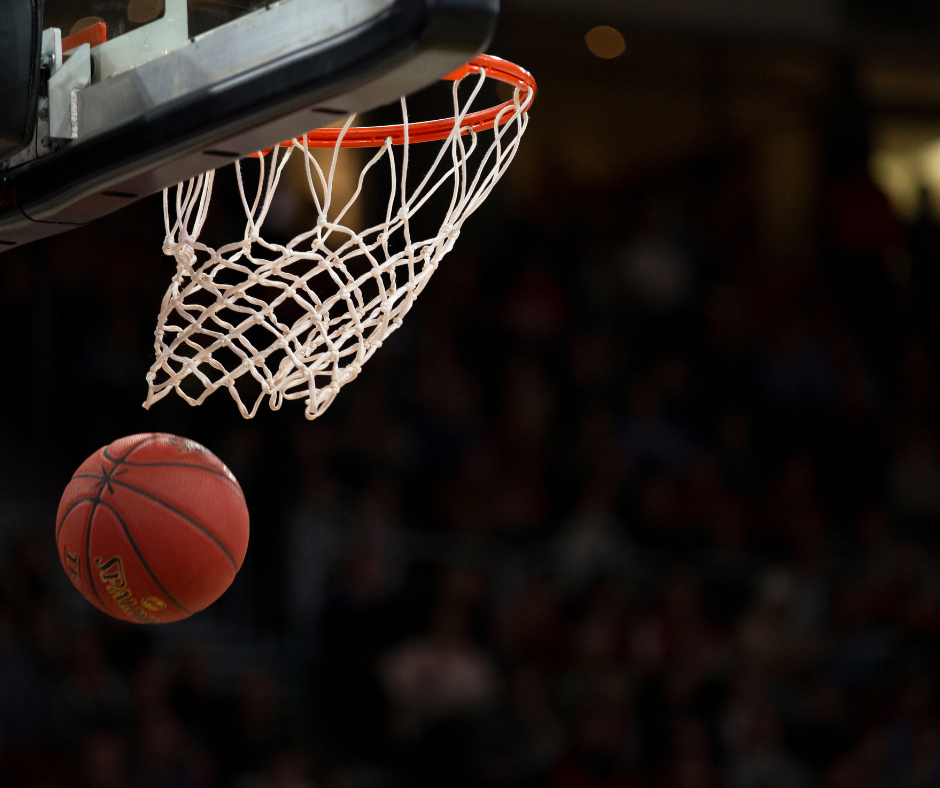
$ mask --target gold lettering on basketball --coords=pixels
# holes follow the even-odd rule
[[[66,545],[65,550],[65,562],[66,568],[75,585],[80,588],[82,584],[80,572],[79,557],[77,553],[71,553]]]
[[[95,559],[96,568],[97,567],[102,580],[109,585],[112,581],[118,581],[122,586],[125,582],[123,572],[123,566],[119,556],[115,556],[103,564],[100,556]]]
[[[135,604],[137,602],[132,598],[131,593],[127,588],[119,590],[112,587],[113,588],[109,588],[109,592],[118,604],[125,605]]]
[[[104,563],[100,557],[95,557],[95,563],[102,581],[105,585],[106,590],[119,606],[125,614],[132,618],[138,618],[154,624],[156,620],[140,607],[127,583],[121,558],[116,555]]]
[[[153,596],[149,596],[141,599],[141,606],[150,611],[155,612],[165,609],[166,603],[160,598]]]

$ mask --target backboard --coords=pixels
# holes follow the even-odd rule
[[[423,88],[467,62],[487,46],[498,14],[498,0],[283,0],[267,3],[245,0],[46,0],[43,13],[39,99],[31,142],[0,165],[0,251],[92,221],[138,199],[252,153],[356,113],[384,105]],[[15,87],[4,83],[7,74],[24,73],[40,64],[0,64],[0,96]]]

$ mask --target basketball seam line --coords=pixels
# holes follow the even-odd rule
[[[65,522],[71,512],[80,504],[89,501],[96,502],[100,499],[96,496],[87,496],[76,500],[72,503],[63,515],[62,518],[57,527],[56,534],[56,539],[58,540]]]
[[[117,465],[125,465],[131,467],[187,467],[207,471],[225,480],[236,489],[241,491],[241,487],[226,467],[226,472],[221,471],[202,465],[186,463],[136,463],[125,459],[142,446],[166,435],[162,433],[137,443],[133,448],[120,458],[113,458],[108,451],[110,445],[102,448],[102,452],[105,459]]]
[[[105,457],[112,462],[119,463],[125,462],[127,457],[128,457],[135,451],[143,446],[158,440],[164,434],[160,433],[156,433],[139,441],[133,446],[119,459],[114,459],[110,457],[108,450],[112,444],[104,447],[103,452]]]
[[[176,508],[153,495],[141,489],[120,481],[113,479],[111,483],[121,486],[146,498],[166,508],[191,524],[218,546],[230,561],[237,572],[239,571],[239,567],[233,556],[220,540],[206,528],[195,520]]]
[[[86,532],[86,568],[88,575],[90,584],[100,604],[102,609],[106,610],[107,606],[101,597],[96,585],[92,570],[90,547],[94,517],[98,507],[102,503],[100,498],[92,499],[94,501],[90,515]]]
[[[237,482],[224,472],[208,467],[196,464],[167,462],[163,463],[137,463],[120,460],[114,460],[106,455],[106,459],[117,464],[123,465],[133,468],[160,467],[174,467],[189,468],[206,471],[226,481],[235,489],[241,489]]]
[[[144,558],[136,544],[126,524],[117,509],[103,500],[100,504],[110,509],[118,520],[130,544],[141,563],[153,580],[170,601],[180,610],[188,615],[192,615],[193,611],[189,610],[178,602],[168,591],[158,579]]]

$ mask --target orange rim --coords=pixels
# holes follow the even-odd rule
[[[528,71],[506,60],[491,55],[478,55],[466,65],[444,77],[445,80],[456,81],[472,73],[477,75],[482,71],[489,77],[523,91],[520,101],[521,110],[527,111],[533,102],[536,90],[536,82]],[[405,128],[403,123],[389,126],[353,127],[348,129],[339,144],[344,148],[382,147],[389,138],[394,145],[402,145],[405,141]],[[493,107],[465,115],[461,128],[461,134],[486,131],[494,127],[498,121],[505,124],[514,116],[515,100],[509,100]],[[410,143],[427,142],[446,139],[454,129],[454,118],[409,123],[407,136]],[[308,148],[335,148],[343,129],[323,128],[308,133],[306,137]],[[291,147],[293,139],[281,143],[281,147]],[[303,136],[296,139],[302,143]]]

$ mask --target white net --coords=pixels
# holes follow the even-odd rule
[[[327,166],[321,166],[305,138],[256,158],[260,165],[254,189],[246,189],[246,167],[236,164],[240,197],[247,221],[241,238],[215,249],[199,240],[210,207],[214,171],[177,186],[175,193],[175,219],[171,221],[170,194],[164,193],[166,227],[165,254],[175,257],[178,269],[163,300],[155,335],[156,360],[148,374],[147,408],[174,390],[190,404],[199,405],[217,389],[227,389],[245,418],[254,417],[265,398],[275,411],[287,400],[304,399],[309,420],[320,416],[400,323],[458,237],[463,223],[483,202],[513,159],[527,124],[532,94],[516,88],[513,101],[501,110],[492,129],[477,133],[463,124],[486,79],[485,70],[469,80],[473,87],[465,98],[458,96],[460,81],[453,83],[454,123],[449,135],[439,146],[430,168],[419,180],[409,173],[408,107],[402,98],[404,145],[394,146],[389,138],[380,148],[369,151],[353,194],[339,210],[333,203],[338,156],[353,119],[346,121]],[[301,156],[316,213],[313,226],[284,245],[263,239],[264,224],[287,161],[293,156]],[[386,171],[390,188],[379,221],[357,232],[347,219],[363,207],[366,175]],[[443,207],[444,211],[436,232],[424,240],[412,237],[413,219],[417,211]]]

